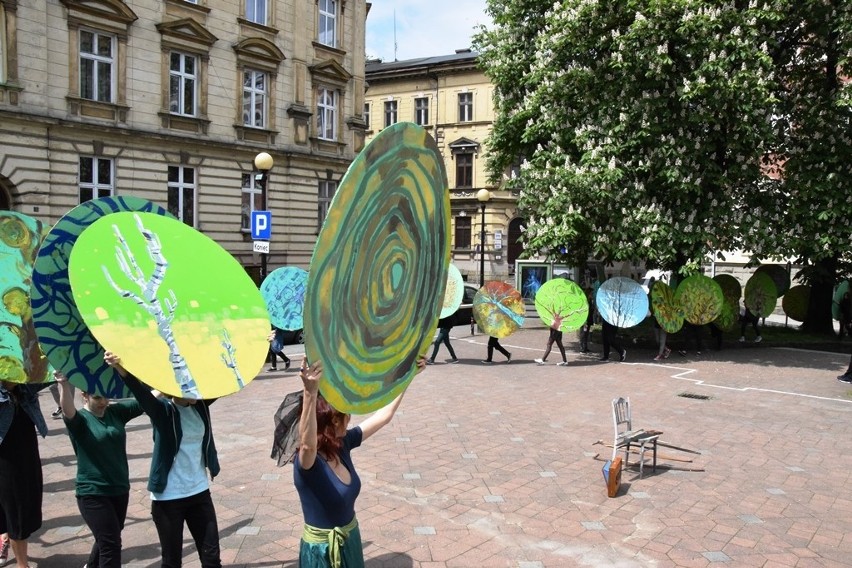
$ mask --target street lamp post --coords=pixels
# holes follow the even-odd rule
[[[272,168],[274,163],[273,159],[269,153],[261,152],[254,159],[254,165],[257,170],[261,172],[261,189],[262,211],[268,211],[268,188],[269,172]],[[260,281],[263,282],[267,274],[268,253],[261,253],[261,268]]]
[[[485,260],[484,256],[485,246],[485,215],[486,203],[490,200],[491,194],[488,190],[483,188],[477,192],[476,197],[481,206],[481,221],[480,244],[480,287],[484,286],[484,280]]]

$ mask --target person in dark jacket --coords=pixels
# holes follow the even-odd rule
[[[451,317],[446,317],[448,318],[439,319],[438,324],[438,335],[434,343],[434,348],[431,356],[426,362],[431,365],[435,363],[435,358],[442,343],[446,345],[448,351],[451,357],[448,363],[458,363],[459,361],[450,342],[449,334],[453,326],[452,325]]]
[[[176,568],[182,565],[183,529],[187,526],[195,542],[202,568],[221,568],[219,537],[216,515],[209,488],[207,472],[212,480],[220,471],[217,453],[212,433],[209,407],[213,401],[189,399],[165,396],[158,397],[135,377],[122,367],[118,356],[108,351],[105,354],[105,362],[116,369],[152,423],[154,444],[148,484],[152,500],[152,517],[156,526],[161,546],[161,567]]]

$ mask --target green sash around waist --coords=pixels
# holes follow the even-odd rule
[[[357,518],[353,517],[352,521],[343,527],[335,527],[332,529],[321,529],[305,524],[302,539],[309,544],[322,544],[327,543],[329,547],[329,558],[332,568],[340,568],[342,555],[341,551],[350,532],[358,526]]]

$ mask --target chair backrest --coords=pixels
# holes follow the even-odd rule
[[[632,424],[629,398],[620,397],[612,400],[614,430],[616,445],[618,442],[619,434],[632,430]]]

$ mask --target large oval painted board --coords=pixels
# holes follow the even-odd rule
[[[519,291],[507,283],[498,281],[489,281],[476,293],[473,303],[473,315],[476,322],[486,335],[498,338],[504,338],[515,332],[523,325],[525,317],[525,306],[524,301]]]
[[[216,242],[180,221],[155,214],[122,212],[105,216],[89,226],[79,237],[71,253],[69,272],[73,295],[81,315],[92,333],[103,347],[119,355],[125,368],[151,387],[173,396],[196,399],[221,397],[238,391],[257,375],[267,355],[269,318],[262,296],[242,266]]]
[[[17,383],[39,383],[50,379],[52,370],[47,359],[40,348],[34,324],[30,298],[33,266],[46,229],[41,221],[26,215],[10,211],[0,211],[0,298],[3,302],[0,306],[0,380]]]
[[[712,278],[721,288],[723,296],[728,300],[738,304],[742,294],[742,288],[738,280],[730,274],[718,274]]]
[[[303,312],[308,275],[307,271],[297,267],[282,267],[270,272],[261,285],[260,290],[267,307],[272,325],[283,330],[301,330],[304,326]]]
[[[596,295],[596,305],[601,317],[614,326],[624,328],[635,326],[642,322],[648,314],[649,304],[648,297],[640,284],[628,278],[622,277],[613,277],[602,283]]]
[[[305,349],[309,362],[323,361],[323,376],[319,389],[329,403],[343,413],[365,414],[383,407],[403,391],[417,372],[417,361],[431,344],[445,293],[449,255],[449,197],[443,160],[434,139],[422,128],[410,123],[398,123],[382,130],[354,160],[337,190],[316,245],[310,265],[305,307]]]
[[[747,308],[755,315],[762,318],[768,317],[774,310],[776,306],[778,296],[775,281],[765,272],[755,272],[746,283],[744,293],[744,302]]]
[[[653,284],[650,291],[650,301],[652,314],[662,329],[668,333],[676,333],[682,328],[684,321],[684,317],[683,310],[675,297],[674,292],[670,286],[661,280],[657,280]]]
[[[453,314],[457,311],[463,300],[464,288],[464,281],[460,271],[455,265],[449,263],[447,275],[447,280],[443,303],[441,309],[439,318],[445,318]]]
[[[702,274],[693,274],[682,281],[678,286],[675,292],[675,298],[683,311],[684,317],[689,323],[696,325],[706,325],[717,319],[722,311],[724,300],[721,288],[718,283],[711,278]]]
[[[810,286],[806,285],[798,285],[790,288],[784,296],[782,302],[782,307],[786,315],[790,318],[797,321],[805,321],[807,315],[810,298]]]
[[[585,294],[581,287],[573,281],[563,278],[557,278],[545,282],[539,289],[535,297],[535,308],[539,317],[546,326],[550,327],[553,323],[555,314],[560,314],[563,318],[559,331],[567,332],[574,331],[582,327],[588,317],[589,307]]]
[[[120,398],[132,396],[115,370],[103,362],[104,350],[91,333],[82,318],[72,294],[68,268],[71,251],[81,233],[94,222],[106,215],[124,211],[148,212],[171,217],[165,209],[147,200],[129,196],[119,197],[106,197],[84,202],[65,214],[49,232],[41,246],[34,267],[31,300],[36,331],[41,345],[52,365],[66,375],[71,383],[83,391],[111,398]]]
[[[755,273],[766,273],[772,280],[775,285],[777,298],[783,297],[790,288],[790,275],[786,267],[778,264],[762,264],[755,271]]]

